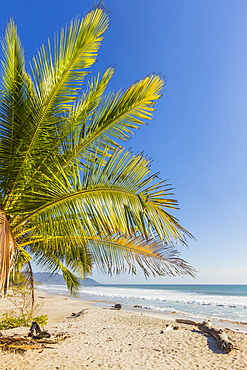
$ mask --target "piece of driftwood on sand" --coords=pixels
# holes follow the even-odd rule
[[[202,323],[198,323],[191,320],[180,319],[176,319],[176,322],[195,326],[204,333],[205,333],[215,338],[217,342],[218,346],[223,352],[228,353],[234,348],[234,347],[233,343],[229,340],[226,333],[223,329],[219,328],[215,328],[213,327],[211,322],[209,321],[203,321]]]
[[[88,308],[84,309],[76,313],[72,313],[71,316],[67,317],[68,318],[76,318],[84,314],[85,314],[88,309],[86,309]]]
[[[26,336],[1,336],[0,339],[0,349],[4,351],[9,351],[13,352],[22,353],[28,350],[29,349],[37,349],[42,350],[45,348],[54,348],[47,345],[49,344],[55,344],[62,339],[58,339],[53,340],[45,339],[38,339],[40,340],[31,339]]]
[[[37,349],[42,350],[45,348],[54,348],[47,345],[50,344],[55,344],[69,337],[63,333],[58,335],[53,339],[47,339],[52,336],[48,332],[42,331],[39,325],[34,321],[31,326],[30,330],[28,334],[23,336],[15,336],[17,335],[9,336],[5,336],[0,333],[0,350],[7,351],[11,351],[21,353],[23,353],[29,349]]]

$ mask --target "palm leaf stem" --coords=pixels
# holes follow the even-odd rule
[[[134,194],[125,190],[121,190],[109,188],[98,188],[96,189],[92,189],[79,191],[72,194],[68,194],[44,205],[36,210],[25,217],[15,225],[13,225],[12,230],[15,231],[16,229],[24,224],[30,219],[41,212],[57,205],[66,201],[66,200],[70,200],[74,198],[78,198],[78,196],[96,193],[102,194],[103,193],[107,193],[111,192],[113,194],[126,194],[131,197],[133,197],[139,200],[140,199],[142,200],[143,204],[147,203],[146,198],[147,197],[143,197],[138,194]],[[169,208],[176,209],[176,207],[172,206],[168,206]],[[158,208],[160,207],[156,207],[154,208]]]

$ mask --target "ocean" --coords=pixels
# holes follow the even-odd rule
[[[98,302],[98,305],[107,306],[119,303],[126,309],[131,308],[135,305],[141,306],[145,310],[149,310],[160,314],[171,313],[188,316],[195,319],[210,320],[230,320],[228,321],[247,323],[247,285],[151,285],[110,285],[82,286],[80,289],[80,297],[84,300],[93,300]],[[65,285],[42,285],[37,288],[48,292],[46,293],[67,294],[67,289]]]

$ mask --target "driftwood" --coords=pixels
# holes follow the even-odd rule
[[[193,325],[197,326],[197,323],[195,321],[184,319],[176,319],[176,322],[179,323]]]
[[[197,324],[198,329],[212,336],[216,339],[218,346],[221,350],[227,353],[228,353],[232,350],[234,346],[233,345],[229,340],[226,333],[221,329],[216,330],[218,329],[213,328],[211,322],[205,322]]]
[[[61,341],[66,339],[69,336],[65,336],[62,338],[55,338],[54,340],[46,339],[29,339],[28,337],[24,336],[20,337],[12,336],[4,336],[0,337],[0,350],[7,351],[11,351],[20,353],[24,353],[25,352],[29,349],[37,349],[41,350],[49,348],[55,348],[47,345],[53,344],[56,344]]]
[[[227,336],[226,332],[223,331],[223,329],[217,329],[212,327],[212,324],[209,320],[208,322],[204,321],[201,323],[197,323],[191,320],[177,319],[176,318],[176,322],[186,324],[193,325],[195,326],[204,333],[205,333],[215,338],[217,342],[218,346],[223,352],[228,353],[234,348],[234,346],[232,342],[230,342]]]
[[[69,337],[63,334],[65,333],[58,334],[53,340],[49,339],[51,336],[48,332],[42,331],[39,325],[35,322],[33,322],[28,335],[22,336],[6,336],[0,335],[0,350],[7,351],[12,351],[16,352],[23,353],[29,349],[37,349],[42,350],[45,348],[54,348],[46,345],[50,344],[55,344]]]
[[[77,313],[72,313],[70,317],[66,317],[69,318],[76,318],[80,316],[85,313],[88,309],[87,308],[82,310]]]
[[[0,339],[0,349],[4,351],[12,351],[22,353],[28,350],[29,349],[35,349],[52,348],[46,346],[45,343],[41,344],[42,343],[38,343],[34,340],[26,337],[6,336],[2,336]]]

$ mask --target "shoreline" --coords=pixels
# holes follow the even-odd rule
[[[65,340],[38,351],[29,349],[23,354],[16,353],[2,352],[0,359],[0,368],[4,370],[63,370],[67,369],[80,370],[95,370],[99,369],[108,370],[142,370],[146,369],[169,370],[185,369],[190,370],[202,369],[215,370],[222,369],[229,370],[242,369],[246,368],[247,342],[247,333],[225,329],[229,339],[235,343],[238,348],[227,354],[220,351],[214,339],[204,335],[193,327],[183,324],[177,324],[173,313],[163,316],[153,313],[136,310],[128,310],[124,308],[120,310],[112,310],[106,307],[99,307],[95,305],[96,301],[85,301],[81,299],[69,297],[65,295],[52,295],[36,289],[35,294],[41,306],[37,315],[45,314],[49,315],[49,320],[44,329],[54,336],[62,334],[68,336]],[[3,335],[25,335],[30,328],[18,328],[1,331]],[[0,314],[6,307],[4,302],[0,300]],[[74,317],[70,314],[83,311],[79,317]]]
[[[215,288],[210,285],[198,285],[199,289],[191,285],[177,285],[177,289],[172,288],[172,285],[164,284],[161,289],[156,285],[152,288],[153,285],[143,285],[144,289],[139,285],[114,285],[90,286],[85,285],[80,288],[80,295],[81,299],[96,301],[104,301],[114,303],[119,303],[124,306],[128,306],[132,307],[136,305],[142,306],[146,312],[152,311],[159,315],[173,314],[183,317],[189,317],[197,322],[210,320],[216,322],[229,322],[230,324],[243,325],[247,325],[247,286],[239,286],[235,289],[232,285],[225,288]],[[46,290],[50,293],[61,294],[67,294],[67,290],[65,285],[48,285],[40,286],[41,290]]]
[[[136,308],[132,306],[121,304],[124,311],[137,312],[153,316],[154,317],[160,318],[164,320],[168,320],[185,319],[194,321],[199,322],[206,320],[207,322],[207,318],[201,316],[197,317],[196,315],[184,314],[175,311],[173,312],[158,311],[147,308],[142,307]],[[48,296],[52,296],[65,297],[74,301],[76,300],[80,301],[87,302],[96,307],[103,308],[109,308],[114,305],[118,301],[98,300],[86,300],[81,297],[73,297],[68,294],[60,293],[62,294],[56,294],[52,292],[46,290],[40,289],[38,287],[34,290],[37,292],[45,292]],[[237,330],[242,331],[247,333],[247,322],[238,321],[217,318],[211,318],[210,320],[213,325],[220,326],[224,328],[228,328],[232,330]]]

